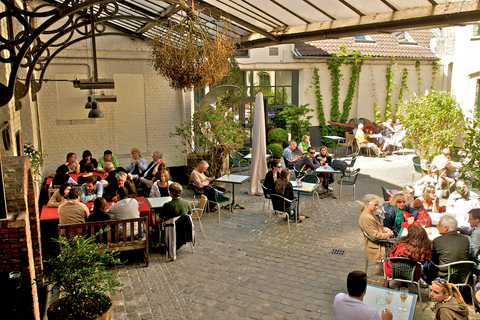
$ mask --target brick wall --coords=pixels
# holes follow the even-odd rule
[[[23,312],[30,312],[29,318],[40,319],[38,295],[38,286],[43,286],[42,275],[43,268],[40,241],[39,212],[36,197],[36,188],[33,183],[33,179],[28,157],[1,157],[2,162],[7,208],[7,219],[0,221],[0,272],[7,272],[18,270],[23,272],[22,291],[31,291],[31,295],[27,295],[29,301],[22,301],[26,306]]]

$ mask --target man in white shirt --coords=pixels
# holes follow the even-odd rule
[[[366,292],[367,280],[367,276],[364,271],[354,270],[348,274],[347,281],[347,286],[348,294],[342,293],[337,294],[333,303],[333,320],[344,320],[348,319],[363,320],[392,320],[393,316],[391,311],[387,309],[384,309],[381,316],[376,310],[369,307],[363,303],[363,298]]]
[[[464,230],[470,230],[470,225],[468,219],[468,212],[472,209],[480,207],[479,199],[477,194],[470,192],[468,185],[465,180],[458,180],[456,184],[456,191],[450,194],[448,199],[446,208],[446,212],[451,213],[457,214],[456,218],[460,227]]]

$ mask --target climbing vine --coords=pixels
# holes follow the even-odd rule
[[[415,64],[415,67],[417,72],[418,88],[418,93],[421,93],[422,81],[421,75],[420,60],[417,60]]]
[[[317,105],[317,116],[319,124],[322,128],[326,125],[325,115],[323,107],[323,96],[321,93],[320,86],[320,82],[319,69],[315,67],[314,66],[313,75],[313,84],[315,87],[315,93]]]
[[[437,77],[439,73],[438,74],[439,66],[437,60],[434,60],[432,64],[432,83],[430,89],[433,90],[435,89],[435,83],[436,77]]]
[[[380,123],[381,121],[381,116],[380,105],[377,103],[378,99],[377,93],[376,90],[376,84],[373,72],[373,68],[374,67],[370,66],[371,75],[372,91],[372,95],[374,103],[373,106],[374,115],[375,123]]]
[[[353,98],[356,88],[357,82],[359,75],[360,66],[363,55],[357,50],[350,54],[353,59],[348,62],[351,66],[350,71],[350,80],[346,98],[345,99],[343,105],[343,110],[340,121],[342,123],[346,123],[352,106]]]
[[[387,82],[386,89],[387,90],[386,97],[386,104],[385,108],[384,119],[389,119],[391,114],[391,99],[392,91],[396,86],[396,85],[393,78],[394,74],[391,66],[388,66],[386,72],[386,78]]]
[[[342,63],[342,59],[333,58],[333,59],[328,60],[327,64],[330,71],[331,81],[330,88],[332,95],[331,101],[331,105],[330,118],[332,122],[339,122],[341,114],[339,108],[339,104],[340,82],[343,76],[340,71],[340,67]]]
[[[402,100],[404,93],[405,90],[408,90],[407,85],[408,69],[406,68],[404,68],[402,74],[402,78],[396,105],[398,107]],[[395,115],[395,111],[392,116],[393,119]]]

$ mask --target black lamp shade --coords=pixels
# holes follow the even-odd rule
[[[88,118],[103,118],[104,116],[103,112],[102,111],[98,109],[98,102],[94,100],[92,103],[92,108],[89,113],[88,116]]]
[[[85,105],[85,109],[90,109],[92,108],[92,104],[93,98],[92,96],[88,96],[88,101]]]

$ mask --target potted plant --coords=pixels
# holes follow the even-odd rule
[[[281,145],[274,143],[272,143],[267,146],[268,151],[269,149],[271,152],[272,150],[273,158],[279,159],[282,157],[283,149]]]
[[[53,303],[48,309],[48,319],[73,319],[77,320],[104,319],[110,319],[112,311],[112,301],[106,294],[113,290],[117,290],[121,285],[113,274],[106,271],[108,265],[121,263],[120,259],[116,258],[118,251],[110,251],[101,244],[93,242],[100,232],[89,237],[77,236],[69,239],[62,237],[53,240],[60,245],[60,253],[57,257],[46,260],[44,272],[46,279],[46,283],[52,284],[53,288],[60,292],[61,298]]]
[[[449,93],[441,91],[430,91],[424,95],[414,96],[410,99],[401,103],[396,114],[400,118],[407,131],[405,141],[405,146],[414,148],[417,155],[426,161],[430,161],[436,156],[440,154],[442,149],[454,147],[456,137],[464,132],[464,117],[460,106],[453,95]]]
[[[303,135],[309,135],[308,129],[310,125],[311,127],[310,119],[314,117],[312,115],[308,115],[311,110],[308,108],[309,104],[297,106],[292,104],[288,106],[281,111],[280,114],[284,118],[286,122],[290,127],[293,141],[301,141]]]
[[[274,128],[268,132],[268,139],[270,142],[271,143],[276,143],[280,145],[281,146],[288,143],[288,135],[286,130],[281,128]]]

